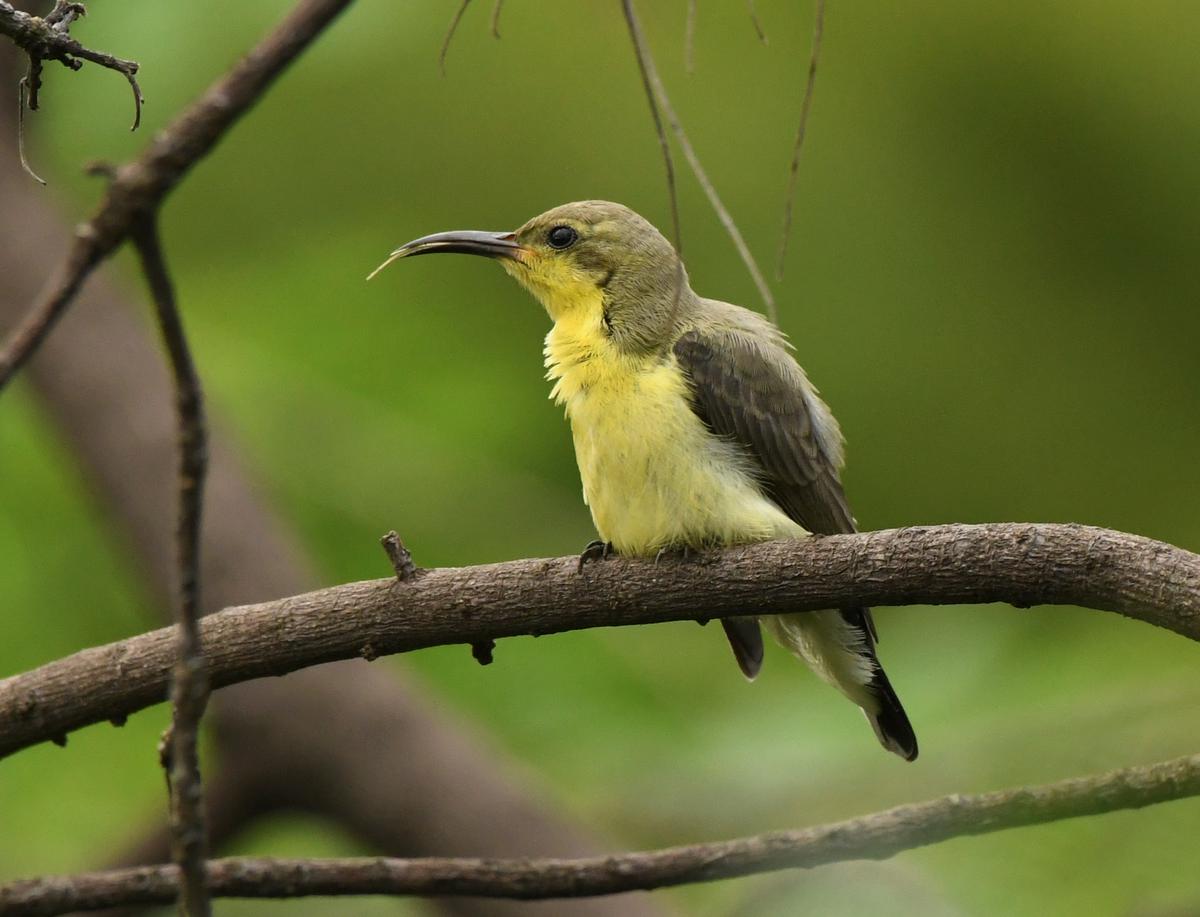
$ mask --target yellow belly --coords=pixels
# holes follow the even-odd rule
[[[738,447],[711,434],[689,407],[685,380],[673,358],[628,359],[592,342],[584,360],[572,359],[571,346],[552,332],[547,341],[547,355],[556,384],[553,396],[564,405],[570,421],[585,498],[600,537],[612,543],[619,553],[648,555],[666,546],[742,543],[807,534],[762,493]]]

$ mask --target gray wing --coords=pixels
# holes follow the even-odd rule
[[[856,529],[839,477],[842,456],[840,431],[828,410],[780,342],[744,331],[698,328],[684,333],[672,348],[679,365],[690,381],[692,409],[714,434],[739,442],[760,471],[762,487],[787,515],[810,532],[823,534],[850,533]],[[878,636],[868,608],[859,607],[839,609],[844,622],[863,633],[862,653],[871,659],[871,674],[867,682],[879,708],[865,711],[883,746],[909,760],[917,758],[917,738],[873,650]],[[741,634],[726,632],[742,665]]]
[[[762,487],[787,515],[810,532],[821,534],[850,533],[856,529],[840,480],[841,440],[835,421],[808,383],[801,369],[781,345],[760,343],[749,335],[738,331],[694,330],[684,333],[675,344],[673,352],[691,384],[693,410],[714,434],[738,441],[761,470]]]
[[[674,346],[674,353],[691,386],[691,408],[714,434],[738,441],[761,470],[761,482],[766,492],[787,515],[810,532],[818,534],[852,533],[857,530],[839,477],[843,446],[837,423],[782,344],[760,342],[746,332],[696,329],[683,333]],[[842,609],[842,615],[850,624],[866,628],[872,645],[879,638],[868,608]]]

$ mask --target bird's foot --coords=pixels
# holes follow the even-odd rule
[[[701,556],[702,552],[685,543],[683,544],[674,544],[665,546],[656,553],[654,560],[656,566],[664,559],[676,560],[686,562],[692,560]]]
[[[584,549],[580,554],[578,560],[578,572],[582,573],[585,564],[590,561],[604,560],[613,552],[612,543],[600,540],[592,540]]]

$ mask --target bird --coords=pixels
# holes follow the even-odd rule
[[[452,231],[423,236],[396,248],[368,279],[400,258],[437,253],[460,253],[493,258],[546,309],[553,326],[544,340],[545,365],[553,399],[566,409],[585,498],[599,537],[581,554],[580,563],[609,555],[646,557],[777,539],[857,531],[840,478],[845,449],[839,425],[793,355],[792,345],[774,324],[755,311],[695,294],[676,248],[650,222],[623,204],[593,200],[563,204],[533,218],[514,231]],[[915,732],[876,655],[877,632],[868,608],[851,607],[818,611],[724,618],[722,624],[740,670],[753,681],[765,658],[761,628],[862,709],[883,748],[911,762],[919,755]]]

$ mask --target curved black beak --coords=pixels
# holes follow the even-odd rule
[[[436,233],[413,240],[394,250],[383,263],[368,276],[368,281],[393,262],[401,258],[417,255],[436,253],[458,253],[478,255],[494,258],[503,258],[520,261],[526,250],[517,242],[512,232],[494,232],[465,230]]]

